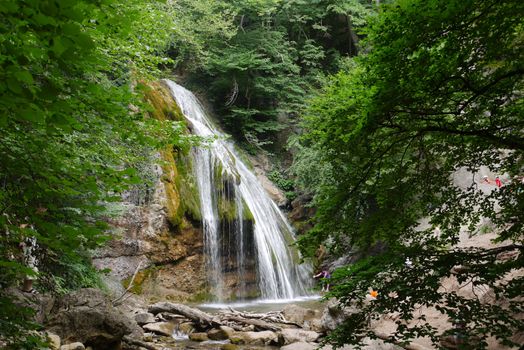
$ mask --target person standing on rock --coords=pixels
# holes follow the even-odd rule
[[[330,273],[326,270],[322,270],[321,272],[314,276],[312,277],[317,278],[322,278],[321,283],[322,283],[322,287],[321,291],[324,292],[328,292],[330,288],[330,285],[329,280],[331,277]]]

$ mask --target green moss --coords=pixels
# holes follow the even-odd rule
[[[204,290],[206,291],[203,291],[193,294],[192,298],[188,301],[195,302],[203,302],[213,300],[213,296],[208,290]]]
[[[182,221],[183,211],[181,210],[181,198],[176,181],[179,177],[178,170],[176,166],[171,149],[166,149],[161,151],[163,175],[162,179],[165,188],[166,196],[167,219],[174,227],[178,227]]]
[[[216,162],[214,165],[213,174],[214,185],[215,189],[217,192],[221,192],[224,190],[223,171],[223,166],[220,162]]]
[[[166,206],[167,210],[167,218],[171,225],[175,227],[180,227],[185,216],[195,221],[201,221],[201,216],[198,189],[194,181],[191,169],[192,169],[190,158],[180,155],[170,144],[161,152],[163,175],[161,180],[164,184],[167,198]],[[185,118],[180,108],[172,97],[169,88],[161,83],[149,83],[150,89],[145,92],[146,99],[152,107],[149,114],[154,118],[161,120],[166,120],[185,121]]]
[[[142,294],[143,290],[143,285],[145,281],[149,278],[154,271],[156,269],[153,267],[151,268],[145,269],[138,272],[137,273],[133,281],[132,286],[130,290],[133,293],[138,295]],[[122,281],[122,284],[125,289],[129,288],[129,285],[133,277],[132,276]]]
[[[180,192],[181,197],[182,211],[184,215],[195,221],[200,221],[202,218],[200,207],[200,199],[197,185],[195,182],[195,178],[193,175],[191,158],[178,153],[176,161],[178,165],[179,175],[175,180],[175,183]]]
[[[244,199],[242,199],[243,209],[243,220],[252,221],[254,221],[254,217],[250,209],[246,203]]]
[[[237,215],[237,210],[235,202],[231,200],[229,200],[223,196],[219,196],[218,201],[218,210],[219,218],[222,220],[233,221],[236,219]]]

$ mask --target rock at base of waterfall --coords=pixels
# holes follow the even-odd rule
[[[190,333],[189,336],[190,340],[194,341],[201,342],[209,340],[207,333],[201,332]]]
[[[297,342],[313,342],[317,341],[320,336],[319,332],[309,331],[301,329],[293,329],[289,328],[287,329],[283,329],[280,334],[282,339],[281,343],[286,344],[291,344]]]
[[[141,326],[147,324],[156,322],[156,320],[153,314],[149,313],[139,313],[134,316],[136,322]]]
[[[85,346],[82,343],[78,342],[74,342],[76,343],[65,344],[67,345],[62,345],[60,348],[60,350],[85,350]]]
[[[48,318],[44,324],[48,330],[60,336],[63,342],[80,342],[84,344],[88,344],[96,348],[108,348],[119,345],[124,335],[133,335],[137,337],[141,337],[143,333],[142,329],[134,321],[121,311],[113,306],[111,299],[99,290],[90,288],[88,289],[81,289],[70,294],[57,299],[48,314]]]
[[[295,323],[300,326],[306,328],[308,328],[303,325],[308,324],[313,320],[321,318],[321,312],[317,310],[307,309],[297,305],[292,304],[285,307],[282,312],[284,316],[287,321]]]
[[[226,326],[220,326],[220,329],[226,333],[229,338],[233,333],[234,335],[235,331],[233,328]]]
[[[196,327],[195,323],[191,322],[184,322],[179,325],[178,330],[184,334],[190,334],[194,332]]]
[[[47,341],[49,342],[49,346],[51,350],[59,350],[61,346],[61,338],[57,335],[51,332],[48,332],[46,333],[47,337]]]
[[[286,345],[280,348],[280,350],[313,350],[317,349],[318,345],[319,344],[312,344],[305,342],[297,342],[292,344]]]
[[[155,323],[149,323],[143,326],[144,329],[151,332],[167,336],[172,336],[174,332],[175,326],[173,323],[167,322],[157,322]]]
[[[211,340],[224,340],[228,339],[228,333],[221,329],[211,329],[211,330],[207,332],[208,338]]]
[[[368,338],[364,338],[364,344],[361,348],[353,345],[346,345],[341,348],[336,348],[339,350],[354,350],[358,349],[367,350],[404,350],[404,348],[393,344],[387,343],[379,339],[372,340]],[[318,350],[334,350],[334,348],[330,345],[326,345]],[[416,348],[417,349],[423,349],[430,350],[425,348]]]
[[[230,341],[235,344],[261,345],[274,345],[278,344],[278,335],[271,331],[263,331],[259,332],[237,332],[230,336]]]
[[[342,323],[352,314],[358,311],[357,309],[349,307],[342,306],[336,299],[329,299],[320,320],[322,327],[325,331],[331,331],[333,330]]]

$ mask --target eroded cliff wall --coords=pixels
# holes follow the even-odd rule
[[[131,190],[123,196],[123,202],[114,204],[116,215],[108,221],[114,226],[113,239],[102,249],[95,253],[94,263],[97,268],[109,270],[107,280],[109,288],[118,293],[129,287],[131,292],[141,295],[150,300],[158,300],[195,301],[207,299],[207,282],[204,264],[202,231],[197,188],[191,173],[191,158],[178,149],[168,146],[145,166],[152,183],[145,188]],[[153,108],[150,112],[151,117],[184,122],[183,115],[163,83],[153,83],[145,93],[146,98]]]

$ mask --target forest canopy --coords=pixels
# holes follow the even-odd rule
[[[435,308],[451,321],[462,326],[461,334],[472,349],[486,348],[488,336],[496,337],[503,344],[517,346],[512,335],[524,327],[523,321],[516,316],[524,310],[522,299],[523,277],[506,278],[510,272],[522,269],[524,260],[523,243],[524,183],[520,180],[524,174],[523,63],[523,3],[519,1],[434,1],[402,0],[381,7],[379,15],[372,19],[366,30],[365,53],[354,59],[352,66],[332,77],[323,90],[310,104],[303,122],[304,130],[294,168],[305,189],[314,195],[314,202],[318,209],[314,229],[301,239],[302,247],[311,254],[322,243],[329,245],[332,252],[344,253],[349,249],[365,259],[335,271],[336,286],[332,293],[347,305],[357,304],[362,310],[352,315],[330,338],[338,344],[361,341],[366,336],[375,336],[368,328],[368,321],[382,314],[398,313],[403,321],[414,319],[413,312],[421,307]],[[422,320],[410,327],[399,321],[392,341],[405,342],[415,337],[428,336],[437,346],[441,336],[454,334],[452,328],[443,333]],[[470,282],[474,288],[487,288],[493,296],[493,303],[484,303],[479,299],[469,299],[439,287],[443,277],[455,277],[460,283]],[[498,247],[489,249],[456,247],[462,234],[477,235],[487,229],[496,231]],[[489,190],[482,188],[482,168],[504,177],[505,186]],[[364,303],[370,287],[379,291],[380,296],[373,303]],[[515,258],[501,261],[496,257],[503,252],[516,252]],[[465,266],[461,273],[456,272],[458,266]]]

